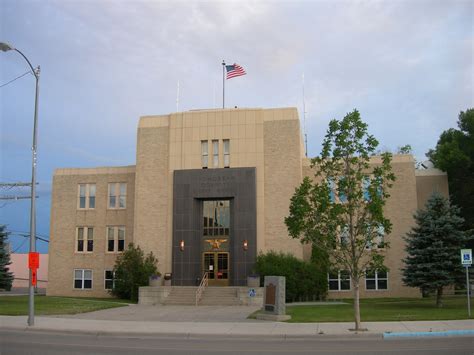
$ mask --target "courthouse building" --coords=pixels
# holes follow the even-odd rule
[[[103,297],[113,285],[113,268],[116,257],[132,242],[158,258],[160,273],[172,273],[172,286],[194,286],[203,273],[208,271],[210,286],[245,286],[247,278],[251,273],[258,253],[272,250],[292,253],[299,258],[310,259],[310,248],[289,237],[283,219],[288,215],[290,198],[305,176],[312,176],[309,159],[305,157],[300,124],[296,108],[277,109],[242,109],[196,110],[166,115],[141,117],[138,125],[136,160],[135,166],[57,169],[54,173],[51,218],[48,295]],[[361,297],[381,297],[418,296],[418,290],[402,286],[400,270],[405,253],[403,237],[414,224],[413,215],[434,190],[447,195],[447,176],[436,170],[416,171],[411,155],[396,155],[393,159],[393,170],[397,177],[386,206],[386,214],[393,224],[393,231],[386,237],[392,247],[385,251],[388,273],[369,273],[361,286]],[[329,297],[350,297],[351,282],[341,272],[328,275]]]

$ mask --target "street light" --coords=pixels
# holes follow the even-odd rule
[[[40,70],[40,66],[34,69],[27,57],[19,50],[9,44],[4,42],[0,42],[0,50],[4,52],[11,51],[16,51],[26,60],[36,80],[36,82],[34,116],[33,138],[32,153],[32,166],[31,189],[30,225],[30,252],[36,252],[36,173],[37,151],[37,132],[38,110],[39,84]],[[33,327],[34,323],[34,288],[32,282],[33,272],[31,268],[29,271],[29,302],[28,325]]]

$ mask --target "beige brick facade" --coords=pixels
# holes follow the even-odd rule
[[[284,219],[288,214],[289,200],[304,176],[312,176],[309,160],[304,156],[299,120],[296,108],[277,109],[247,109],[199,110],[167,115],[142,117],[138,125],[136,166],[89,169],[57,169],[53,179],[48,295],[100,297],[109,295],[104,286],[104,271],[112,269],[117,253],[106,252],[107,226],[124,226],[126,230],[126,244],[133,241],[147,252],[152,251],[160,261],[158,267],[161,273],[172,272],[173,224],[173,174],[176,170],[202,169],[201,141],[208,141],[208,169],[224,169],[224,139],[230,142],[230,168],[255,168],[256,232],[256,251],[261,252],[272,250],[288,252],[302,258],[309,258],[309,248],[288,237]],[[390,269],[387,291],[364,291],[366,287],[361,287],[363,297],[398,296],[418,296],[417,290],[404,287],[401,283],[400,268],[404,254],[402,238],[413,224],[413,214],[419,205],[419,200],[426,197],[434,183],[437,190],[447,193],[447,180],[445,175],[425,173],[422,177],[416,175],[412,156],[395,156],[393,165],[397,178],[386,208],[394,229],[389,237],[391,246],[386,255],[387,265]],[[107,209],[109,183],[127,183],[126,209]],[[94,227],[93,252],[77,252],[77,227]],[[95,184],[95,209],[79,209],[79,184]],[[74,289],[74,273],[76,269],[92,270],[92,289]],[[214,167],[214,140],[218,145],[218,165]],[[342,297],[351,295],[346,292],[334,292],[329,297]],[[423,179],[423,189],[417,185]]]

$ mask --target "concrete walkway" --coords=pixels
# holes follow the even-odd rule
[[[351,322],[335,323],[290,323],[258,321],[245,318],[257,308],[253,307],[222,307],[164,306],[158,307],[133,305],[131,306],[75,315],[53,316],[36,316],[34,327],[27,327],[27,316],[0,316],[0,329],[8,329],[99,334],[118,334],[132,336],[149,336],[154,335],[184,337],[220,335],[230,337],[241,337],[246,336],[287,338],[341,336],[369,336],[378,337],[401,334],[400,336],[435,335],[444,336],[448,335],[455,336],[464,335],[474,337],[474,320],[397,322],[364,322],[363,326],[368,330],[357,334],[350,330],[355,325]]]

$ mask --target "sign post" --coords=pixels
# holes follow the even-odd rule
[[[462,249],[461,252],[461,262],[464,267],[465,265],[466,271],[466,284],[467,296],[468,314],[469,318],[471,317],[470,300],[470,294],[469,273],[469,268],[472,264],[472,249]]]

